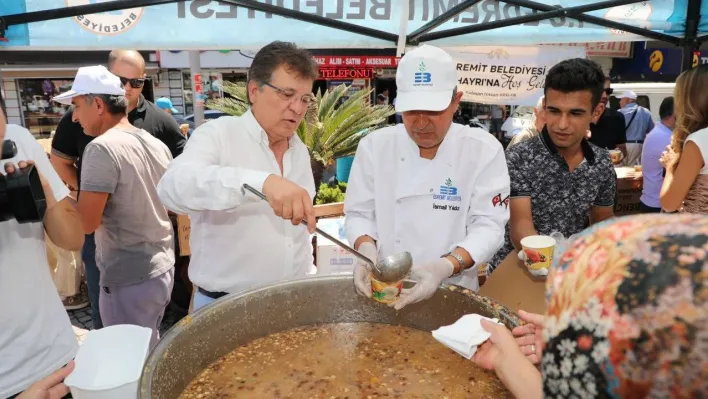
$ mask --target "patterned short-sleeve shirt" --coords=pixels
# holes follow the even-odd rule
[[[533,223],[538,234],[549,235],[554,232],[560,232],[566,237],[578,233],[587,227],[591,206],[613,207],[616,195],[616,174],[610,158],[609,151],[598,147],[584,140],[581,145],[585,160],[571,172],[567,163],[559,153],[545,128],[540,135],[507,148],[506,157],[511,182],[510,193],[511,198],[531,197]],[[513,249],[510,238],[510,229],[507,223],[505,235],[505,243],[489,263],[488,274],[492,272]]]

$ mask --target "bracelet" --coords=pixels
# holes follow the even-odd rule
[[[449,256],[450,256],[456,259],[459,265],[459,269],[456,273],[454,270],[454,264],[453,267],[453,272],[451,276],[449,277],[453,277],[458,275],[465,269],[465,265],[463,257],[460,255],[451,251],[451,252],[448,253],[442,256],[443,258]]]

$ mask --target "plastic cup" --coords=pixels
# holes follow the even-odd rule
[[[613,164],[618,164],[621,162],[622,158],[622,152],[619,150],[614,149],[609,151],[610,152],[611,160]]]
[[[382,282],[378,280],[372,274],[370,275],[372,294],[372,298],[379,302],[388,304],[396,301],[399,297],[403,287],[403,280],[391,282]]]
[[[553,237],[537,235],[526,237],[521,240],[521,245],[525,255],[525,265],[531,270],[548,269],[552,262],[554,249],[556,245],[556,241]]]

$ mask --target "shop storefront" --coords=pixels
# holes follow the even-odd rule
[[[20,104],[22,104],[22,108],[23,126],[27,128],[34,136],[42,136],[49,135],[56,126],[63,115],[69,108],[69,106],[59,104],[50,100],[55,96],[69,90],[73,81],[69,79],[18,79],[17,81]]]
[[[220,98],[226,95],[223,90],[223,82],[245,83],[247,79],[247,72],[254,54],[235,50],[224,50],[220,51],[200,51],[200,63],[201,97],[206,100]],[[158,51],[158,60],[161,68],[167,75],[169,91],[165,96],[169,96],[175,108],[184,116],[194,113],[194,100],[188,51]]]
[[[70,89],[78,69],[83,66],[106,64],[108,51],[82,52],[73,51],[63,52],[17,51],[19,52],[3,52],[2,64],[0,64],[0,85],[9,123],[25,126],[35,137],[48,137],[56,127],[59,121],[68,108],[52,101],[51,98]],[[157,66],[152,60],[151,52],[141,52],[146,60],[146,74],[152,84],[146,84],[143,90],[145,97],[152,100],[159,91],[160,82]],[[56,63],[48,63],[47,60],[54,60]]]
[[[385,89],[389,89],[389,104],[395,97],[395,73],[398,63],[398,58],[394,56],[377,55],[373,56],[363,56],[315,55],[314,58],[320,69],[320,78],[315,84],[315,90],[330,90],[339,85],[344,84],[350,85],[350,94],[359,90],[375,89],[373,95],[382,93]]]

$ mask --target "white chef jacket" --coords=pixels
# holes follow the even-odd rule
[[[406,251],[411,252],[414,265],[433,261],[457,247],[467,249],[476,265],[446,282],[475,290],[479,289],[477,265],[488,261],[503,244],[505,227],[509,217],[509,201],[510,181],[502,146],[492,135],[480,129],[453,123],[433,160],[420,158],[419,148],[407,133],[402,123],[372,132],[360,142],[350,174],[344,207],[347,240],[353,243],[361,235],[368,235],[377,240],[379,256],[383,257]]]
[[[283,280],[306,276],[313,264],[312,247],[309,233],[304,225],[293,226],[291,221],[278,217],[267,203],[249,192],[242,193],[242,185],[246,183],[261,191],[265,179],[272,174],[282,176],[273,152],[269,148],[267,135],[249,110],[241,117],[221,117],[204,124],[195,130],[186,145],[183,153],[172,162],[158,185],[158,193],[164,205],[175,212],[189,215],[191,224],[190,244],[191,254],[189,277],[197,286],[209,291],[233,293]],[[308,150],[296,134],[291,139],[283,160],[283,177],[305,188],[311,197],[316,195]]]

